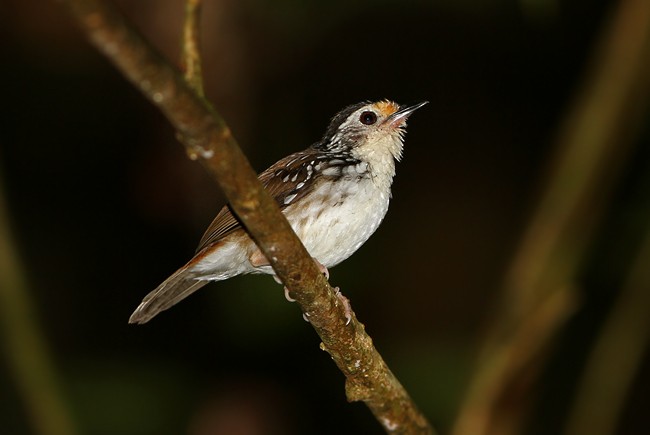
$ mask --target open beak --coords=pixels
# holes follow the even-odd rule
[[[427,100],[422,102],[408,106],[403,106],[398,110],[392,114],[387,118],[385,122],[390,124],[393,128],[405,126],[406,121],[411,114],[416,110],[429,103]]]

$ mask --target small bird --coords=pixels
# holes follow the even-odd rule
[[[407,118],[416,110],[425,105],[426,101],[410,106],[401,106],[391,101],[385,100],[376,102],[363,102],[346,107],[333,117],[322,139],[305,150],[290,155],[277,162],[259,175],[259,179],[276,201],[299,238],[324,273],[329,276],[327,270],[348,258],[375,232],[386,214],[391,196],[391,186],[395,172],[395,162],[401,159]],[[144,298],[129,319],[129,323],[146,323],[159,313],[171,307],[211,281],[220,281],[242,274],[255,273],[274,274],[273,269],[227,205],[222,208],[204,234],[194,257]]]

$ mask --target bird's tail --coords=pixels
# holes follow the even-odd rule
[[[188,264],[177,271],[155,289],[145,296],[143,300],[133,313],[129,319],[129,323],[133,323],[142,324],[147,322],[159,313],[173,306],[208,283],[210,281],[204,280],[196,279],[196,275],[190,271]]]

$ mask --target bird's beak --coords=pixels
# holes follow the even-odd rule
[[[426,101],[422,102],[408,106],[403,106],[398,110],[389,116],[385,121],[387,123],[393,128],[405,126],[406,121],[411,114],[416,110],[429,103]]]

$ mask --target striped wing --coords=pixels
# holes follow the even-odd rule
[[[293,154],[281,160],[263,172],[258,177],[265,188],[277,202],[281,210],[285,209],[288,205],[302,198],[313,189],[318,173],[316,168],[321,160],[317,158],[321,155],[317,150],[312,148]],[[232,212],[229,205],[225,205],[220,211],[207,229],[200,242],[197,252],[202,250],[236,231],[243,230],[242,224]]]

